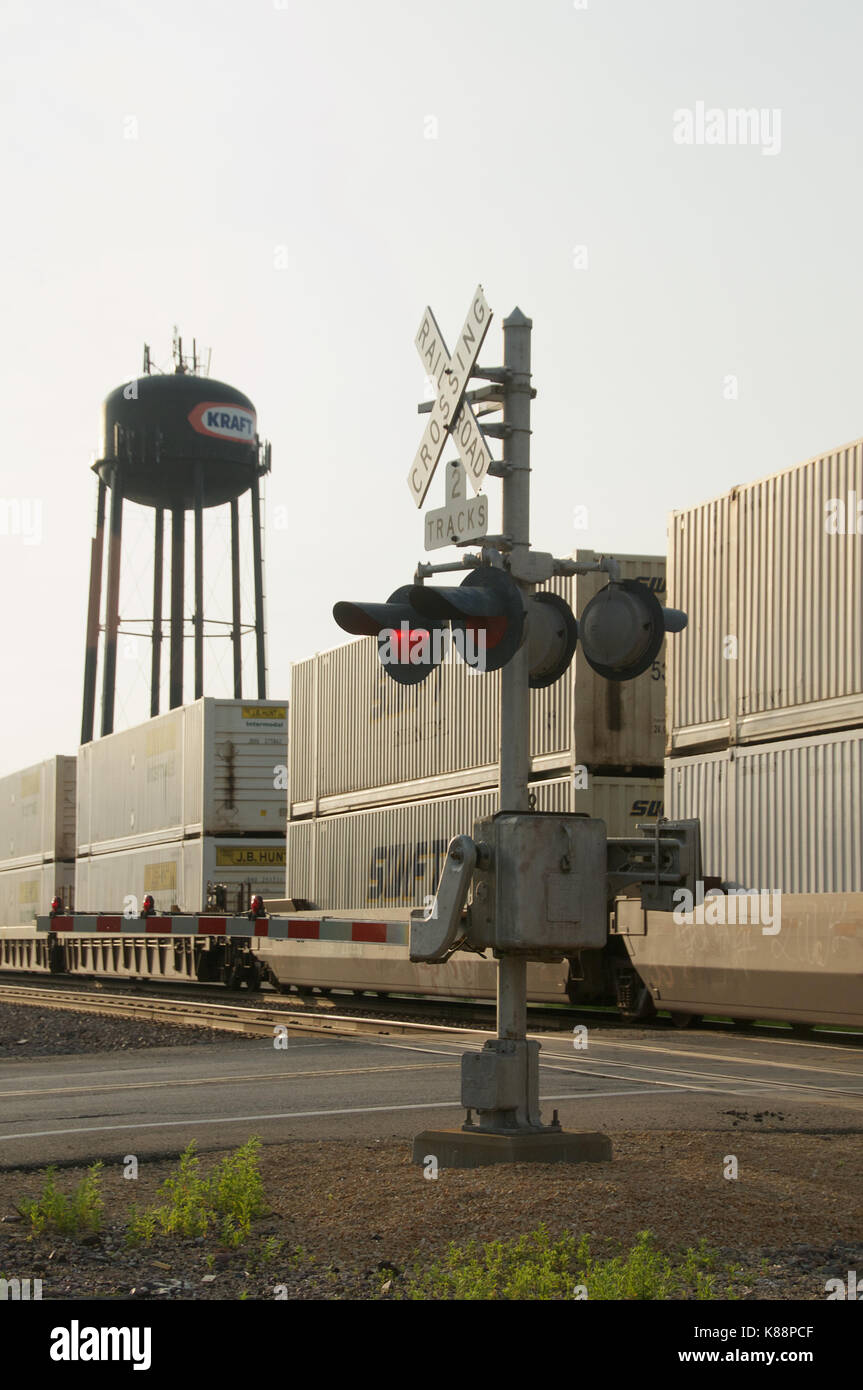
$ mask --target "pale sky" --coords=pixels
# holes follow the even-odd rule
[[[168,366],[173,325],[212,350],[212,374],[249,395],[274,455],[267,491],[267,607],[270,696],[288,698],[291,663],[343,640],[330,612],[338,598],[384,599],[425,557],[422,520],[404,482],[422,431],[423,372],[413,342],[426,303],[453,341],[479,281],[495,314],[480,361],[501,364],[501,320],[517,305],[533,319],[532,544],[562,556],[581,546],[623,553],[665,553],[667,514],[861,436],[861,145],[863,8],[846,0],[536,0],[366,0],[248,0],[81,0],[76,4],[6,0],[0,21],[2,191],[3,437],[0,472],[0,576],[6,675],[0,731],[0,775],[78,746],[88,577],[102,398],[140,371],[143,342]],[[724,113],[744,107],[762,113],[749,143],[729,143]],[[676,143],[690,113],[697,132],[699,103],[724,143]],[[129,557],[147,556],[146,515],[125,521]],[[121,693],[118,728],[147,701],[141,685]],[[499,523],[499,482],[488,480],[493,530]],[[589,529],[574,529],[574,507],[587,507]],[[442,468],[427,503],[443,505]],[[229,694],[214,668],[206,693]]]

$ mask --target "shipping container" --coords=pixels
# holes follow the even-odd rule
[[[670,819],[699,817],[702,830],[702,857],[705,873],[754,889],[798,894],[863,892],[863,729],[787,741],[734,748],[692,757],[670,759],[666,764],[665,799]]]
[[[863,440],[849,445],[685,511],[673,513],[670,521],[668,583],[671,604],[688,612],[689,626],[670,643],[668,655],[669,753],[761,741],[863,724]]]
[[[119,913],[128,907],[132,916],[138,911],[146,894],[152,894],[158,912],[168,912],[177,908],[184,912],[200,912],[207,904],[208,885],[224,884],[230,887],[251,884],[251,892],[278,899],[285,895],[285,839],[263,840],[205,837],[79,858],[75,867],[75,906],[77,911]]]
[[[284,834],[287,794],[287,707],[285,702],[202,699],[134,727],[99,739],[82,747],[78,755],[77,837],[78,855],[105,853],[198,835],[235,834]]]
[[[375,641],[365,637],[292,666],[289,793],[291,818],[332,813],[494,785],[498,777],[500,673],[474,673],[454,653],[422,683],[411,687],[395,683],[380,665]],[[631,682],[608,682],[592,671],[579,647],[567,673],[551,687],[530,692],[532,769],[536,775],[576,768],[661,771],[665,744],[664,646],[650,670]],[[596,572],[543,585],[564,596],[578,617],[591,597],[608,583],[608,574]],[[664,602],[666,565],[662,558],[619,556],[622,578],[641,578]],[[597,558],[593,551],[579,551],[572,557],[586,562]]]
[[[457,834],[472,834],[475,821],[494,814],[498,808],[498,791],[490,790],[291,822],[287,825],[287,897],[325,909],[395,908],[422,905],[426,896],[435,893],[449,840]],[[603,818],[611,836],[635,835],[636,824],[662,816],[662,779],[590,778],[588,787],[575,790],[572,777],[535,782],[531,787],[537,811],[576,813]]]
[[[74,757],[59,755],[0,779],[0,870],[58,860],[75,860],[75,811],[76,761]]]
[[[75,875],[75,862],[55,862],[14,869],[6,869],[0,872],[0,926],[13,926],[31,923],[35,916],[49,913],[53,898],[57,895],[61,897],[66,908],[74,907],[73,894]]]

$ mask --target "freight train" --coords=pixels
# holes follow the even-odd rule
[[[863,1029],[863,893],[782,895],[780,923],[759,911],[759,897],[715,887],[692,913],[645,911],[637,897],[617,897],[611,907],[608,943],[602,950],[584,951],[557,964],[529,964],[528,993],[532,1001],[615,1005],[627,1019],[647,1019],[664,1010],[680,1025],[706,1014]],[[459,950],[443,965],[415,964],[408,956],[409,920],[403,910],[328,916],[285,900],[266,903],[255,896],[246,915],[221,916],[216,908],[203,914],[133,918],[65,914],[58,903],[57,915],[35,926],[0,928],[0,971],[224,983],[230,989],[258,990],[265,981],[282,992],[341,991],[486,999],[495,998],[497,969],[493,957]]]

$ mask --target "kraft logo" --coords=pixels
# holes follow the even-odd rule
[[[203,402],[196,406],[188,415],[189,422],[197,432],[216,438],[254,442],[256,435],[256,414],[244,407],[228,402]]]

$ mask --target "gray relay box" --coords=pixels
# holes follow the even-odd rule
[[[557,814],[501,812],[474,825],[473,839],[481,847],[478,866],[474,871],[467,937],[470,947],[526,954],[534,958],[554,959],[575,950],[601,948],[607,940],[607,826],[599,819]]]

